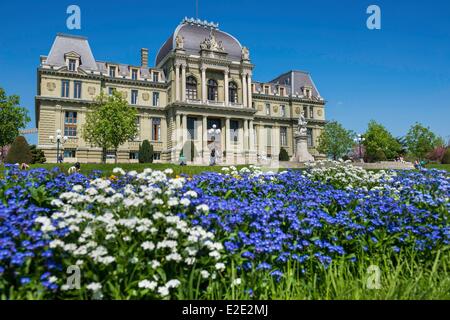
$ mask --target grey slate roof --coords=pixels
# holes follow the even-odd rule
[[[180,25],[178,25],[174,32],[167,40],[160,49],[157,55],[155,63],[156,66],[163,60],[165,56],[171,52],[176,47],[175,40],[178,35],[184,37],[184,49],[186,53],[200,55],[200,43],[210,36],[211,27],[203,26],[195,24],[191,24],[183,21]],[[229,59],[239,61],[241,60],[242,46],[236,38],[225,32],[215,28],[213,28],[216,41],[222,41],[224,49],[227,54]]]
[[[283,74],[269,82],[271,83],[289,86],[290,90],[290,94],[296,95],[297,94],[302,95],[302,87],[307,86],[312,87],[312,95],[315,99],[321,97],[319,92],[311,77],[311,76],[308,72],[300,71],[293,70]]]
[[[80,67],[87,70],[98,70],[97,64],[95,60],[89,45],[87,38],[79,36],[69,35],[59,33],[56,37],[53,44],[46,61],[46,64],[49,65],[59,67],[66,65],[65,60],[65,54],[73,51],[81,56],[81,63]]]

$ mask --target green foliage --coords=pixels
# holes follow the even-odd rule
[[[450,164],[450,148],[447,148],[447,149],[444,154],[442,158],[442,159],[441,163],[444,164]]]
[[[14,141],[11,146],[8,152],[7,156],[5,160],[6,163],[14,164],[17,163],[21,164],[23,163],[30,164],[32,160],[32,155],[30,151],[30,148],[24,136],[18,136]]]
[[[389,160],[393,159],[399,155],[402,149],[401,145],[384,126],[373,120],[369,122],[368,128],[364,136],[365,140],[363,142],[366,152],[366,161],[371,162],[380,161],[388,159]]]
[[[43,150],[39,149],[37,149],[36,145],[30,145],[30,150],[32,157],[31,164],[41,163],[45,163],[46,162],[46,158],[44,153]]]
[[[416,122],[409,130],[405,138],[406,145],[409,153],[420,160],[425,158],[427,154],[431,152],[434,148],[443,145],[443,140],[435,135],[429,128],[430,127],[425,127],[419,123]]]
[[[153,147],[148,140],[144,140],[142,144],[140,145],[139,150],[139,162],[142,163],[152,163],[153,161]]]
[[[83,127],[82,134],[84,139],[91,144],[101,147],[103,151],[103,162],[106,162],[106,149],[113,149],[117,152],[118,147],[128,141],[134,139],[137,133],[137,127],[136,123],[137,113],[136,109],[130,106],[120,93],[114,91],[112,95],[106,96],[103,92],[96,98],[96,102],[86,116],[86,122]],[[115,160],[117,163],[117,156]]]
[[[330,121],[325,125],[324,129],[319,137],[318,142],[318,151],[331,157],[336,160],[343,156],[347,154],[351,148],[354,142],[353,141],[354,134],[351,130],[346,130],[341,124],[336,121]]]
[[[7,96],[3,88],[0,88],[0,147],[3,147],[12,143],[16,138],[19,134],[19,129],[24,128],[30,120],[28,116],[28,111],[24,108],[19,106],[20,100],[17,95]]]
[[[286,150],[282,147],[281,146],[279,157],[279,161],[290,161],[289,156]]]

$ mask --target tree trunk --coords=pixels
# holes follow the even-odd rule
[[[113,151],[115,151],[115,164],[117,164],[117,148]]]

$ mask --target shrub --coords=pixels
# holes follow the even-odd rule
[[[32,159],[32,155],[30,151],[30,148],[24,136],[18,136],[12,144],[8,152],[5,162],[8,163],[12,164],[19,163],[27,163],[27,164],[31,163]]]
[[[153,161],[153,147],[148,140],[144,140],[139,149],[139,162],[142,163],[152,163]]]
[[[44,153],[43,150],[39,149],[37,149],[36,145],[31,145],[30,148],[30,150],[32,157],[31,163],[33,164],[38,163],[44,163],[46,162],[46,158]]]
[[[447,148],[447,149],[444,154],[441,161],[442,164],[450,164],[450,148]]]
[[[286,150],[282,147],[281,147],[279,156],[279,160],[282,161],[289,161],[289,156]]]

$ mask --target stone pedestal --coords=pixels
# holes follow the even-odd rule
[[[307,136],[308,135],[297,132],[296,134],[295,132],[296,151],[295,155],[291,160],[291,161],[300,162],[307,162],[314,161],[314,157],[309,153],[307,143]]]

